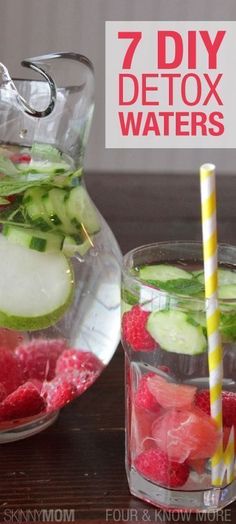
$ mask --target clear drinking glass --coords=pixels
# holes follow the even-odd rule
[[[73,53],[60,53],[23,60],[22,65],[28,68],[30,79],[12,79],[5,66],[0,63],[0,442],[19,439],[39,431],[53,422],[60,408],[88,389],[111,359],[119,341],[120,327],[120,270],[121,254],[113,234],[90,198],[85,185],[83,169],[84,155],[94,108],[94,77],[92,64],[86,57]]]
[[[170,510],[193,511],[213,511],[221,509],[236,498],[235,466],[233,461],[222,470],[222,487],[212,486],[211,459],[222,436],[225,451],[232,426],[236,428],[236,247],[219,245],[219,266],[220,328],[223,344],[223,431],[221,435],[210,415],[208,356],[207,351],[206,310],[204,295],[203,257],[201,244],[192,242],[165,242],[139,247],[124,256],[122,283],[122,341],[125,352],[126,370],[126,466],[129,485],[132,494],[157,506]]]

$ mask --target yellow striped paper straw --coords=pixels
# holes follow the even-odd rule
[[[220,314],[218,302],[218,278],[217,235],[216,212],[215,170],[215,166],[211,164],[203,164],[200,169],[201,193],[202,222],[203,250],[205,287],[207,328],[208,340],[209,387],[210,389],[210,395],[211,415],[222,435],[222,390],[223,368],[223,354],[219,326]],[[212,459],[212,486],[222,486],[223,477],[224,463],[223,450],[223,439],[222,436],[218,447]]]

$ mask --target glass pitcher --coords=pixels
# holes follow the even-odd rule
[[[83,160],[94,107],[94,79],[92,63],[85,57],[74,53],[59,53],[23,60],[22,65],[38,73],[37,80],[16,79],[12,80],[5,66],[0,63],[0,443],[20,439],[42,430],[54,421],[60,408],[88,389],[111,359],[119,340],[120,304],[120,251],[113,234],[89,197],[84,181]]]

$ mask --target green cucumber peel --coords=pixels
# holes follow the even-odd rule
[[[9,329],[16,329],[19,331],[35,331],[40,329],[44,329],[54,325],[65,313],[71,305],[74,297],[74,283],[71,289],[71,291],[65,304],[64,304],[57,309],[50,313],[44,316],[35,317],[20,317],[13,315],[8,315],[0,310],[0,325]]]
[[[187,319],[188,323],[189,323],[196,327],[201,327],[204,335],[207,339],[207,337],[206,318],[204,312],[201,316],[201,318],[200,319],[200,315],[196,314],[193,313],[193,314],[189,312],[188,314],[187,312]],[[205,318],[205,322],[204,324],[204,320]]]
[[[4,313],[0,311],[0,322],[1,326],[10,329],[15,329],[19,331],[36,331],[40,329],[44,329],[49,327],[55,324],[63,315],[67,310],[71,304],[73,298],[73,294],[71,292],[71,296],[68,298],[68,302],[53,312],[44,316],[33,318],[26,317],[24,318],[18,317],[13,315],[9,316]]]
[[[189,315],[187,315],[187,322],[196,327],[200,326],[199,325],[199,323],[193,318]]]

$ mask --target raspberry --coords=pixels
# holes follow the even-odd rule
[[[43,382],[42,382],[37,379],[29,379],[29,382],[33,384],[39,392],[40,394],[43,386]]]
[[[158,346],[146,329],[146,324],[149,316],[149,312],[142,310],[137,304],[129,311],[123,314],[122,321],[122,335],[124,342],[130,346],[133,350],[138,351],[152,351]]]
[[[223,420],[223,425],[230,427],[236,424],[236,393],[228,391],[222,391],[222,398]],[[195,403],[201,410],[210,415],[210,395],[209,390],[201,390],[195,394]]]
[[[65,349],[58,359],[56,367],[56,375],[70,371],[75,371],[73,370],[82,371],[89,371],[94,373],[102,371],[103,365],[101,361],[92,353],[87,351],[72,349]]]
[[[236,393],[228,391],[224,391],[223,393],[222,391],[223,414],[223,424],[224,426],[228,426],[230,427],[234,425],[236,426]]]
[[[2,401],[6,396],[6,390],[4,386],[2,386],[4,385],[0,383],[0,402],[2,402]]]
[[[205,389],[201,390],[196,392],[194,402],[196,406],[208,415],[210,415],[210,395],[209,390],[203,390]]]
[[[174,461],[169,460],[167,454],[163,452],[157,448],[150,448],[137,456],[134,462],[135,467],[138,472],[139,473],[148,479],[159,484],[159,483],[167,487],[174,488],[180,487],[184,485],[188,479],[189,473],[189,466],[185,463],[180,464]]]
[[[76,387],[73,384],[66,376],[57,376],[50,382],[44,382],[41,393],[45,400],[47,404],[47,411],[55,410],[61,408],[74,399],[77,395]]]
[[[15,354],[19,362],[20,362],[25,381],[32,379],[36,379],[41,381],[54,379],[57,359],[62,352],[67,346],[66,341],[59,339],[46,340],[42,339],[35,339],[26,344],[22,344],[16,348]]]
[[[25,153],[14,153],[16,154],[12,154],[10,158],[13,163],[29,163],[31,160],[31,156],[29,154]]]
[[[103,368],[103,364],[93,353],[80,350],[69,349],[64,351],[58,359],[56,367],[56,374],[67,379],[77,390],[77,395],[81,395],[86,389],[91,386],[101,372]]]
[[[152,411],[156,413],[158,413],[161,411],[161,407],[154,396],[150,391],[148,387],[148,379],[154,377],[156,373],[150,372],[149,372],[140,379],[137,391],[134,398],[135,404],[138,408],[143,408],[146,410]]]
[[[24,338],[22,334],[16,331],[5,328],[0,328],[0,346],[9,350],[14,350],[17,346],[18,345],[23,342]]]
[[[18,388],[22,384],[23,380],[21,368],[14,354],[11,352],[0,347],[0,382],[6,390],[6,394],[8,395]]]
[[[30,382],[27,382],[22,385],[18,387],[15,391],[6,397],[0,405],[0,420],[12,420],[14,419],[32,416],[37,414],[44,410],[46,405],[44,399],[40,395],[36,387]]]

